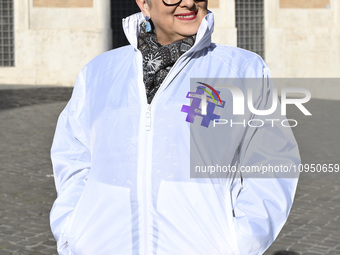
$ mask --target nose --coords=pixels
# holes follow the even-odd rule
[[[179,5],[180,7],[184,7],[191,8],[195,5],[195,1],[193,0],[182,0],[180,4]]]

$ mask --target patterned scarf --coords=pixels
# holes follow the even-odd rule
[[[145,32],[145,24],[142,22],[141,27],[142,34],[138,36],[138,48],[141,52],[143,57],[143,78],[146,89],[146,93],[148,101],[150,104],[160,86],[163,81],[169,72],[171,68],[180,56],[190,49],[195,43],[196,35],[191,36],[179,41],[163,46],[157,41],[157,37],[154,31],[149,32]]]

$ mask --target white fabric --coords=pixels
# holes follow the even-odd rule
[[[190,152],[190,124],[185,121],[187,113],[181,112],[182,106],[191,104],[186,94],[190,91],[190,77],[219,77],[223,78],[264,77],[268,76],[268,69],[260,57],[253,53],[237,48],[210,43],[213,29],[213,15],[210,11],[200,26],[195,45],[178,60],[163,83],[150,105],[148,106],[143,82],[142,57],[136,46],[138,25],[142,18],[141,13],[133,15],[124,20],[123,25],[127,37],[132,45],[109,51],[97,57],[84,67],[77,79],[71,99],[59,117],[51,152],[55,180],[58,196],[50,213],[51,229],[57,241],[59,254],[105,254],[175,255],[182,254],[191,255],[262,254],[273,241],[285,222],[292,204],[298,178],[237,178],[211,179],[189,178]],[[243,165],[276,164],[296,164],[300,163],[297,145],[290,129],[277,125],[273,128],[267,126],[249,129],[231,129],[224,139],[228,142],[223,153],[226,163]],[[272,88],[261,86],[254,89],[254,96],[258,102],[258,108],[268,109],[270,105],[267,93]]]

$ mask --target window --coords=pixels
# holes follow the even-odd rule
[[[3,67],[10,66],[14,66],[14,21],[13,0],[0,0],[0,66]]]
[[[263,58],[265,57],[264,40],[264,0],[235,0],[236,19],[237,35],[237,43],[238,47],[246,49],[257,53]]]
[[[121,46],[128,45],[128,41],[127,40],[122,27],[122,19],[130,15],[141,11],[135,1],[119,0],[112,0],[111,3],[111,24],[113,35],[113,48],[119,47]]]

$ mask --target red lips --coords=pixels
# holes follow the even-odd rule
[[[176,14],[175,17],[181,20],[192,20],[196,19],[198,11],[191,11],[193,12],[184,13]]]

